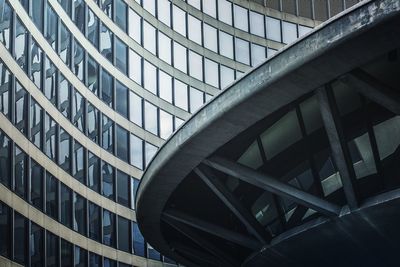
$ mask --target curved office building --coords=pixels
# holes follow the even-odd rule
[[[144,170],[160,146],[193,112],[248,70],[324,21],[359,1],[353,0],[294,0],[254,1],[232,0],[49,0],[0,0],[0,266],[175,266],[181,260],[151,238],[143,237],[140,231],[144,229],[147,235],[150,228],[138,227],[135,209],[135,193]],[[148,203],[141,210],[160,212],[158,199],[154,204]],[[177,232],[166,225],[166,230],[173,236]]]
[[[399,246],[400,164],[400,1],[376,0],[361,2],[322,24],[309,33],[283,49],[230,85],[193,115],[159,150],[147,168],[140,182],[136,198],[136,214],[140,229],[148,243],[168,257],[189,266],[397,266]]]

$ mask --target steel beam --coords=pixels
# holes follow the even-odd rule
[[[218,258],[218,260],[222,262],[222,266],[239,266],[239,264],[229,255],[216,246],[212,243],[196,233],[186,225],[171,219],[163,215],[162,220],[163,221],[188,238],[208,252]]]
[[[216,156],[210,158],[203,161],[203,163],[215,169],[265,190],[282,197],[288,198],[297,203],[320,212],[325,215],[332,217],[339,215],[341,209],[340,207],[325,200],[303,191],[286,183],[282,182],[275,178],[265,174],[256,171],[250,168],[237,163],[228,159]]]
[[[194,169],[194,171],[203,181],[216,195],[236,216],[245,226],[249,232],[253,235],[263,244],[268,244],[272,238],[270,234],[264,229],[256,219],[250,212],[249,210],[245,208],[241,202],[225,187],[213,173],[204,166],[200,166]]]
[[[242,234],[208,222],[198,218],[195,218],[183,212],[171,209],[167,209],[169,210],[164,211],[162,216],[168,217],[173,220],[180,222],[208,233],[216,236],[223,239],[237,244],[248,248],[252,250],[257,250],[263,245],[253,238]]]
[[[358,208],[358,201],[355,189],[355,175],[350,155],[344,135],[343,130],[341,127],[339,111],[337,110],[336,103],[334,103],[334,99],[332,89],[329,84],[325,87],[317,89],[317,95],[320,106],[320,110],[324,126],[329,140],[333,158],[340,174],[346,199],[351,210]]]
[[[377,79],[361,69],[357,69],[343,76],[339,80],[346,85],[351,88],[357,91],[364,96],[369,99],[388,109],[389,110],[398,115],[400,114],[400,96],[396,90],[386,85]]]

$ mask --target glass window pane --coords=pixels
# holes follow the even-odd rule
[[[122,205],[129,207],[130,202],[129,199],[129,190],[130,188],[129,183],[130,177],[126,174],[118,170],[117,173],[117,202]]]
[[[128,131],[123,128],[117,124],[116,131],[116,155],[121,159],[125,161],[129,161],[128,160],[129,138]]]
[[[158,260],[158,262],[161,258],[161,256],[159,252],[154,249],[151,245],[147,243],[148,253],[147,251],[148,255],[147,253],[149,259]]]
[[[28,240],[27,235],[27,221],[23,216],[16,212],[15,211],[14,218],[14,260],[18,263],[23,264],[27,262],[27,250],[26,241]]]
[[[87,34],[87,38],[97,49],[99,46],[99,20],[98,18],[89,7],[88,10]]]
[[[141,64],[142,59],[138,54],[133,51],[134,50],[129,49],[129,77],[134,81],[140,85],[142,84],[142,62]]]
[[[304,26],[302,25],[298,25],[299,38],[300,37],[304,35],[313,30],[313,28]]]
[[[115,4],[115,10],[116,8],[115,17],[115,22],[122,30],[126,32],[127,26],[127,6],[124,2],[123,0],[114,0]]]
[[[87,87],[96,95],[98,95],[98,82],[99,64],[90,56],[88,56],[87,67],[88,72],[87,83]]]
[[[130,37],[140,44],[141,44],[141,17],[134,11],[130,8],[129,9],[129,32],[128,32]]]
[[[224,88],[235,80],[235,74],[234,70],[230,68],[223,65],[220,66],[221,80],[221,86],[222,90]]]
[[[173,116],[170,114],[160,109],[160,137],[164,139],[166,139],[172,134],[173,130]]]
[[[113,121],[108,118],[107,116],[103,115],[102,118],[102,146],[103,148],[111,153],[113,153],[114,149],[113,134],[114,125]]]
[[[117,267],[117,262],[113,260],[103,257],[103,267]]]
[[[73,1],[74,5],[74,19],[75,24],[79,30],[83,33],[84,33],[85,27],[85,4],[83,0],[75,0]]]
[[[143,21],[143,45],[145,49],[146,49],[150,52],[155,55],[156,53],[156,29],[150,24],[146,21]]]
[[[101,24],[100,31],[100,50],[101,54],[105,57],[111,62],[113,62],[112,42],[113,38],[113,33],[103,24]]]
[[[134,210],[135,208],[135,202],[137,189],[139,184],[139,180],[135,178],[132,177],[131,182],[131,206]]]
[[[207,0],[207,4],[203,4],[203,12],[213,17],[214,18],[216,18],[216,0]]]
[[[46,13],[47,17],[46,24],[46,32],[45,36],[47,40],[50,44],[54,50],[56,50],[57,32],[58,18],[53,9],[50,5],[46,5]]]
[[[79,143],[75,140],[74,142],[73,153],[73,162],[72,166],[73,168],[72,175],[79,181],[84,184],[86,184],[85,173],[85,148]]]
[[[127,89],[124,85],[117,81],[116,84],[116,111],[126,118],[128,117],[128,102],[129,98],[128,97],[128,87]]]
[[[85,126],[85,120],[84,122],[85,116],[84,117],[85,111],[85,99],[78,91],[74,89],[73,92],[72,111],[72,121],[75,126],[81,131],[84,132]]]
[[[53,218],[57,220],[58,218],[58,179],[54,177],[54,176],[47,172],[46,173],[46,214]]]
[[[101,242],[100,232],[101,222],[101,213],[100,215],[101,210],[99,206],[91,202],[89,202],[89,237],[99,242]]]
[[[144,88],[153,93],[153,94],[157,94],[157,68],[153,65],[145,60],[144,63]]]
[[[249,42],[239,38],[235,38],[235,51],[236,61],[238,61],[245,64],[250,65],[249,46]]]
[[[115,38],[116,51],[119,51],[116,53],[116,57],[115,66],[125,74],[127,73],[128,66],[127,63],[127,47],[119,38]]]
[[[157,6],[158,12],[158,20],[159,20],[168,26],[170,26],[171,19],[170,18],[171,3],[167,0],[158,0],[158,8]]]
[[[296,24],[283,21],[282,24],[282,29],[283,43],[285,43],[287,44],[292,42],[296,40],[297,38],[297,29]]]
[[[16,19],[15,30],[15,38],[14,53],[14,57],[19,66],[26,72],[27,70],[27,51],[28,33],[25,27],[22,23],[19,18]]]
[[[102,265],[102,257],[100,255],[90,252],[89,255],[89,266],[92,267],[101,267]]]
[[[31,66],[30,67],[30,78],[36,86],[36,87],[40,89],[42,88],[41,84],[41,80],[42,60],[42,51],[40,47],[36,44],[35,40],[32,39],[31,41],[30,62]]]
[[[253,44],[251,44],[251,53],[252,63],[251,61],[252,66],[254,66],[262,62],[266,59],[266,52],[265,47],[259,45]]]
[[[135,256],[136,255],[144,257],[145,255],[145,247],[144,238],[141,233],[137,224],[138,223],[133,222],[132,225],[132,231],[133,233],[132,236]]]
[[[142,4],[143,8],[148,11],[148,12],[154,16],[155,16],[155,0],[145,0],[147,1],[143,1]]]
[[[264,25],[265,25],[264,21],[264,17],[263,15],[256,12],[250,11],[250,32],[261,37],[264,37]]]
[[[72,252],[73,247],[71,243],[63,239],[61,239],[61,267],[70,267],[72,266],[73,258],[73,250]]]
[[[173,5],[173,29],[177,32],[186,37],[186,12],[181,9],[175,5]]]
[[[268,58],[274,55],[277,51],[277,50],[269,48],[267,48],[267,56]]]
[[[88,187],[95,191],[96,192],[100,192],[100,160],[97,156],[90,152],[88,152]],[[80,182],[85,183],[85,180]]]
[[[232,4],[230,1],[226,0],[218,0],[218,17],[219,21],[221,21],[230,25],[232,25]]]
[[[99,5],[103,11],[108,17],[112,19],[113,17],[113,1],[107,0],[98,0],[99,4]]]
[[[70,57],[72,53],[71,52],[71,34],[67,28],[63,23],[61,23],[60,28],[60,33],[59,46],[58,46],[60,51],[59,52],[60,57],[67,66],[70,66]]]
[[[46,267],[57,267],[58,265],[59,243],[59,238],[55,235],[48,231],[46,231]]]
[[[54,161],[56,161],[56,124],[52,118],[46,113],[45,116],[45,152],[48,157]]]
[[[132,134],[131,133],[130,144],[130,154],[131,164],[140,169],[143,169],[143,141],[139,138]]]
[[[102,70],[102,75],[101,73],[102,79],[101,98],[108,106],[113,107],[113,97],[114,87],[113,89],[114,82],[113,78],[109,73],[104,70]]]
[[[10,140],[4,133],[0,131],[0,182],[5,185],[5,186],[10,187],[11,177],[10,178],[11,170],[11,144]]]
[[[248,10],[238,5],[234,5],[234,27],[242,30],[248,32]]]
[[[57,74],[57,70],[54,64],[46,57],[45,58],[45,69],[44,74],[45,72],[44,90],[43,90],[46,97],[54,105],[56,105],[57,101],[56,103],[57,97],[56,98],[57,82],[56,78]]]
[[[27,135],[27,126],[28,120],[27,116],[28,110],[28,97],[29,95],[25,89],[18,83],[20,82],[16,82],[15,95],[15,123],[16,128],[26,135]]]
[[[142,98],[130,91],[129,94],[129,105],[130,113],[129,117],[132,122],[140,126],[142,126]]]
[[[31,263],[30,266],[33,267],[42,267],[44,264],[44,229],[39,226],[33,223],[31,223],[30,242],[30,259]]]
[[[40,210],[43,210],[44,199],[43,196],[43,176],[44,172],[42,167],[37,163],[33,160],[31,160],[30,177],[30,190],[31,200],[30,200],[33,206]]]
[[[129,239],[130,233],[129,235],[130,229],[129,220],[126,219],[120,216],[118,216],[118,249],[121,250],[128,252],[130,252],[130,243]]]
[[[106,245],[113,247],[115,246],[115,214],[105,209],[103,209],[103,243]]]
[[[274,41],[281,42],[281,27],[280,20],[266,16],[266,31],[267,39],[273,40]]]
[[[172,51],[171,44],[171,39],[159,31],[158,34],[159,44],[158,48],[159,58],[168,63],[171,64],[171,55]]]
[[[84,249],[77,246],[75,246],[74,253],[74,267],[86,267],[87,265],[87,251]]]
[[[76,231],[85,236],[86,234],[86,199],[81,196],[75,192],[74,193],[73,195],[74,205],[73,227],[73,229]]]
[[[205,65],[205,82],[208,84],[218,88],[219,84],[218,79],[218,64],[215,62],[208,59],[205,59],[204,63]]]
[[[217,44],[218,46],[217,37],[217,29],[205,23],[203,24],[203,28],[204,34],[203,32],[204,43],[204,47],[209,49],[215,52],[218,52],[218,49]]]
[[[84,68],[85,68],[84,64],[85,60],[85,52],[82,46],[74,39],[74,74],[82,81],[84,81],[85,76],[85,72]]]
[[[188,111],[188,89],[186,84],[180,81],[175,79],[174,82],[174,105],[178,107],[187,111]]]
[[[161,70],[159,70],[159,94],[160,98],[161,98],[171,103],[172,103],[172,77],[168,74],[164,72]]]
[[[39,148],[42,148],[42,123],[43,119],[42,114],[42,109],[41,107],[35,100],[31,99],[30,116],[31,141],[32,143]]]
[[[183,46],[179,44],[176,42],[174,42],[174,67],[182,71],[182,72],[187,73],[187,49]]]
[[[203,97],[204,93],[201,91],[194,88],[190,87],[190,112],[192,113],[194,112],[203,105],[204,101],[203,102]]]
[[[189,75],[197,79],[202,81],[203,79],[203,61],[202,63],[203,58],[202,56],[190,50],[189,51]]]
[[[175,131],[178,127],[179,129],[179,126],[183,124],[184,120],[181,119],[177,117],[173,117],[175,118]],[[206,96],[207,98],[207,93]]]
[[[59,98],[59,109],[62,114],[67,118],[69,119],[70,117],[70,109],[71,107],[70,102],[71,98],[70,93],[70,88],[71,88],[69,83],[61,73],[59,73],[59,92],[58,90]]]
[[[113,200],[115,199],[114,181],[114,177],[115,173],[114,167],[104,162],[102,162],[102,169],[101,167],[102,173],[102,179],[103,177],[102,184],[102,190],[103,190],[102,194],[106,197]]]
[[[14,185],[16,194],[22,198],[26,199],[27,193],[27,156],[21,149],[16,146],[15,147],[15,153],[14,172],[15,170],[14,179]]]
[[[12,76],[6,66],[4,65],[0,62],[0,80],[2,85],[1,86],[2,89],[0,93],[0,112],[2,112],[8,119],[10,116],[10,107],[11,109],[10,100],[11,84]],[[0,35],[1,37],[1,33],[0,31]]]
[[[188,35],[189,39],[195,42],[200,45],[202,45],[202,36],[201,21],[198,19],[190,15],[188,15]]]
[[[219,46],[220,54],[229,58],[233,59],[234,55],[233,48],[233,36],[222,31],[219,31],[219,38],[220,38],[219,42]]]
[[[100,113],[93,105],[88,102],[88,108],[87,123],[87,127],[88,137],[93,141],[98,144],[100,139],[99,136],[99,119]]]
[[[60,192],[61,192],[60,205],[61,214],[60,215],[60,220],[62,224],[68,227],[71,227],[72,209],[72,191],[68,187],[61,183],[61,187]]]
[[[145,162],[146,166],[148,165],[151,160],[154,156],[157,151],[158,148],[155,146],[149,143],[145,142]]]
[[[187,3],[192,6],[200,10],[201,8],[201,0],[187,0]]]
[[[145,125],[145,129],[150,132],[156,135],[158,134],[157,112],[157,107],[152,104],[151,104],[146,101],[145,102],[145,122],[144,120]]]
[[[0,17],[0,23],[3,27],[0,27],[0,42],[2,42],[7,49],[10,49],[11,35],[11,29],[12,11],[8,3],[4,0],[0,0],[0,13],[2,14]]]
[[[70,155],[71,139],[70,135],[62,128],[60,126],[59,147],[59,165],[62,169],[68,173],[70,173],[71,165]]]

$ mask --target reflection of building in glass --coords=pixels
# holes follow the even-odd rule
[[[147,241],[158,251],[188,266],[392,266],[398,263],[398,254],[400,186],[399,173],[400,145],[400,60],[400,5],[398,1],[378,0],[363,2],[322,25],[293,45],[282,50],[269,60],[262,63],[228,87],[183,124],[160,149],[144,173],[137,191],[136,212],[139,227]]]
[[[177,1],[161,0],[0,0],[0,264],[20,264],[28,266],[142,266],[176,265],[175,261],[163,256],[146,242],[137,225],[134,200],[138,184],[144,170],[158,149],[177,128],[207,101],[248,70],[338,12],[353,5],[356,1],[344,0],[339,8],[331,1],[314,1],[313,6],[304,1],[267,1],[266,7],[257,2],[218,0]]]

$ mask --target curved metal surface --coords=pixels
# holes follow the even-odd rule
[[[159,251],[185,265],[194,265],[190,261],[173,252],[163,234],[160,227],[162,211],[171,194],[184,178],[206,158],[227,142],[252,125],[280,108],[339,76],[400,45],[399,13],[400,9],[400,1],[380,0],[378,1],[365,1],[322,25],[312,32],[278,53],[273,57],[248,73],[221,93],[189,119],[164,145],[158,152],[143,175],[136,197],[137,217],[140,229],[148,242]]]

